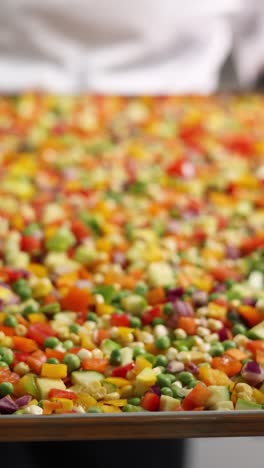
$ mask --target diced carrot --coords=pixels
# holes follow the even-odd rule
[[[157,287],[150,290],[147,297],[148,301],[149,304],[154,306],[155,305],[162,304],[164,301],[166,296],[165,295],[165,291],[163,287]]]
[[[43,403],[43,414],[45,415],[49,415],[56,411],[55,410],[63,408],[62,407],[62,403],[58,401],[54,401],[44,400]]]
[[[16,333],[15,332],[13,327],[9,327],[4,325],[0,325],[0,331],[4,333],[7,336],[12,336]]]
[[[257,350],[256,353],[256,358],[255,356],[256,361],[260,364],[264,364],[264,350]]]
[[[247,358],[248,357],[246,353],[241,351],[241,350],[234,348],[236,349],[230,348],[232,349],[228,349],[225,353],[225,355],[228,355],[240,361]]]
[[[19,336],[14,336],[13,339],[13,348],[23,352],[32,352],[38,349],[37,343],[33,340],[32,339]]]
[[[183,329],[187,334],[188,335],[195,335],[197,326],[194,318],[193,317],[189,317],[181,316],[177,321],[177,327]]]
[[[242,365],[240,361],[228,355],[222,355],[224,356],[214,357],[212,360],[211,364],[213,368],[213,369],[217,369],[223,372],[228,376],[231,377],[239,373],[242,367]]]
[[[82,365],[83,369],[88,370],[97,371],[95,372],[103,373],[105,372],[108,362],[108,360],[107,359],[95,358],[89,358],[82,361]]]
[[[99,344],[105,339],[109,338],[110,335],[110,331],[107,329],[100,329],[97,331],[96,342],[98,344]]]

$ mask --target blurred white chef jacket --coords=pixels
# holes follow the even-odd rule
[[[118,94],[206,93],[217,90],[222,66],[229,55],[233,55],[239,81],[242,86],[251,86],[264,65],[264,0],[0,0],[0,92],[10,92],[37,89],[66,93],[73,93],[82,91]]]

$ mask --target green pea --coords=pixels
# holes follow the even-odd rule
[[[53,349],[57,347],[60,343],[59,339],[55,337],[49,337],[47,338],[46,338],[43,344],[44,349],[45,348],[49,348]]]
[[[38,402],[38,406],[42,408],[43,408],[43,400],[41,400]]]
[[[235,281],[231,279],[228,279],[224,281],[224,282],[228,289],[229,288],[230,288],[234,286],[235,285]]]
[[[153,354],[149,353],[144,353],[142,356],[152,364],[154,364],[155,358],[155,356]]]
[[[91,321],[97,323],[98,319],[97,315],[95,315],[97,314],[93,312],[89,312],[86,317],[87,321]]]
[[[87,413],[103,413],[103,410],[99,407],[90,407],[87,411]]]
[[[68,350],[74,347],[74,344],[72,340],[66,340],[63,342],[63,346],[65,350]]]
[[[139,347],[135,347],[133,350],[133,359],[135,359],[139,356],[141,356],[145,354],[145,352],[144,348]]]
[[[5,319],[4,321],[4,325],[5,325],[9,327],[15,328],[17,325],[17,321],[16,317],[12,315],[8,315]]]
[[[129,399],[128,400],[128,404],[135,406],[139,406],[141,402],[141,399],[137,397],[133,397]]]
[[[159,349],[165,349],[169,348],[170,344],[170,340],[168,336],[164,336],[156,338],[155,342],[155,346]]]
[[[176,378],[174,374],[168,373],[166,375],[170,380],[171,383],[175,382]]]
[[[70,354],[66,354],[63,359],[62,362],[67,365],[69,372],[71,372],[80,368],[81,362],[79,357],[75,354],[69,353]]]
[[[11,365],[14,359],[14,355],[12,350],[8,348],[4,347],[0,347],[0,357],[1,361],[4,361],[9,366]]]
[[[120,350],[118,349],[113,349],[110,356],[110,364],[113,365],[120,365],[122,360],[122,355]]]
[[[212,301],[219,298],[221,295],[222,294],[217,293],[213,293],[209,295],[209,301]]]
[[[187,385],[188,390],[189,389],[191,389],[195,387],[198,383],[198,381],[194,379]]]
[[[130,326],[133,328],[140,328],[142,327],[142,323],[140,318],[136,316],[132,316],[134,317],[131,317],[130,322]]]
[[[225,351],[229,349],[233,349],[237,347],[236,343],[231,340],[225,340],[223,343],[224,349]]]
[[[139,407],[140,406],[130,405],[132,404],[129,404],[125,405],[122,409],[123,412],[137,412],[141,410]]]
[[[246,335],[247,331],[246,325],[245,327],[243,324],[237,323],[233,326],[233,329],[232,330],[234,335],[243,334],[241,335]]]
[[[31,288],[29,284],[25,279],[21,278],[22,279],[19,279],[13,283],[13,289],[16,294],[19,295],[22,300],[26,300],[30,298],[32,294],[32,292]]]
[[[6,367],[10,367],[9,366],[6,362],[1,360],[0,363],[0,368]]]
[[[189,349],[187,345],[181,342],[179,342],[175,341],[174,343],[174,347],[180,352],[184,351],[188,351]]]
[[[224,351],[224,347],[222,343],[218,342],[211,344],[211,349],[210,347],[209,353],[212,357],[221,356],[223,355]]]
[[[55,314],[60,312],[61,308],[59,303],[58,302],[54,302],[54,303],[47,304],[41,307],[41,312],[43,312],[45,314]]]
[[[163,387],[161,390],[161,394],[164,395],[168,396],[173,397],[173,392],[171,388],[167,387]]]
[[[193,381],[193,374],[189,372],[185,371],[183,371],[178,374],[178,378],[181,383],[186,386],[187,385],[191,382]]]
[[[71,324],[69,327],[69,331],[72,333],[78,333],[80,329],[80,326],[77,324]]]
[[[22,313],[24,317],[25,315],[25,317],[32,313],[38,312],[39,308],[37,304],[31,303],[33,304],[29,304],[23,309]]]
[[[14,387],[13,387],[12,383],[8,382],[3,382],[1,383],[0,384],[0,396],[3,397],[7,395],[11,395],[14,391]]]
[[[159,374],[157,377],[157,381],[158,385],[162,388],[163,387],[169,387],[171,385],[171,381],[169,377],[165,374]]]
[[[152,326],[155,326],[160,324],[164,324],[165,322],[162,318],[156,317],[152,322]]]
[[[57,358],[53,357],[47,359],[47,363],[52,364],[59,364],[59,360]]]
[[[252,359],[246,358],[241,361],[243,365],[248,364],[246,363],[253,361],[251,360]]]
[[[173,307],[171,303],[166,303],[163,308],[164,313],[169,316],[170,315],[173,313]]]
[[[157,355],[155,359],[154,366],[155,367],[162,366],[166,367],[168,363],[168,358],[164,355]]]
[[[134,293],[140,295],[145,296],[148,291],[148,286],[143,283],[139,283],[136,287],[135,286]]]
[[[183,389],[182,388],[175,385],[173,385],[169,388],[171,388],[173,393],[173,397],[177,399],[181,399],[185,397],[184,396]]]

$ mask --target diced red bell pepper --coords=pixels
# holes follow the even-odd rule
[[[186,179],[194,177],[195,173],[195,168],[191,161],[186,158],[181,158],[170,165],[167,169],[167,174],[172,177],[182,177]]]
[[[141,405],[145,410],[150,411],[158,411],[160,403],[160,396],[152,392],[148,392],[142,397],[141,401]]]
[[[182,406],[184,410],[194,410],[195,408],[205,406],[206,403],[211,394],[209,389],[203,384],[202,383],[198,383],[184,399],[182,403]]]
[[[46,354],[41,350],[37,350],[31,354],[27,359],[27,363],[31,370],[37,374],[40,374],[42,366],[47,360]]]
[[[61,390],[56,388],[52,388],[49,392],[48,394],[48,398],[64,398],[72,400],[76,400],[78,397],[76,393],[72,391],[68,390]]]
[[[251,156],[254,152],[254,139],[252,138],[248,135],[232,135],[226,138],[225,137],[224,143],[225,145],[230,151],[239,153],[244,156]]]
[[[115,377],[119,377],[126,378],[128,372],[132,370],[135,366],[135,365],[134,361],[123,366],[120,366],[116,368],[112,371],[112,376]]]
[[[4,333],[7,336],[13,336],[15,333],[15,331],[13,327],[9,327],[1,324],[0,327],[0,331]]]
[[[254,307],[246,305],[243,305],[239,307],[239,313],[248,324],[252,327],[256,325],[262,321],[263,319],[263,315]]]
[[[61,361],[65,355],[65,353],[61,351],[51,348],[45,348],[45,352],[47,359],[51,358],[55,358]],[[72,350],[71,351],[72,353]]]
[[[38,348],[37,342],[31,338],[18,336],[15,336],[12,338],[14,350],[15,349],[26,353],[30,353],[36,351]]]
[[[257,235],[259,236],[249,238],[243,240],[240,246],[241,252],[245,255],[247,255],[251,253],[260,248],[263,248],[264,246],[264,235]]]
[[[56,336],[56,333],[48,323],[44,323],[38,322],[29,326],[27,333],[27,337],[30,338],[40,345],[42,345],[46,339],[47,338],[51,336]]]
[[[236,279],[238,275],[236,271],[235,270],[228,267],[222,266],[218,266],[214,268],[210,271],[210,272],[214,279],[220,282],[226,281],[228,279]]]
[[[20,243],[20,246],[22,250],[26,252],[31,254],[35,254],[39,252],[40,251],[42,242],[41,239],[35,236],[22,236]]]
[[[161,315],[161,311],[160,307],[153,307],[152,309],[145,311],[142,315],[142,321],[143,325],[147,325],[151,324],[154,319],[160,317]]]
[[[71,224],[71,229],[76,239],[80,242],[84,239],[88,237],[90,237],[91,233],[90,229],[81,221],[79,220],[73,220]]]
[[[114,326],[128,327],[129,326],[130,322],[129,316],[126,314],[119,314],[113,313],[111,316],[111,325]]]

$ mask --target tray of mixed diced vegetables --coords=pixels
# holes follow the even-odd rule
[[[258,95],[226,96],[148,97],[56,96],[27,93],[20,96],[0,98],[0,438],[6,439],[5,427],[10,427],[23,438],[65,437],[71,427],[79,427],[75,437],[109,436],[127,427],[131,436],[181,436],[239,434],[249,431],[261,434],[264,420],[264,98]]]

